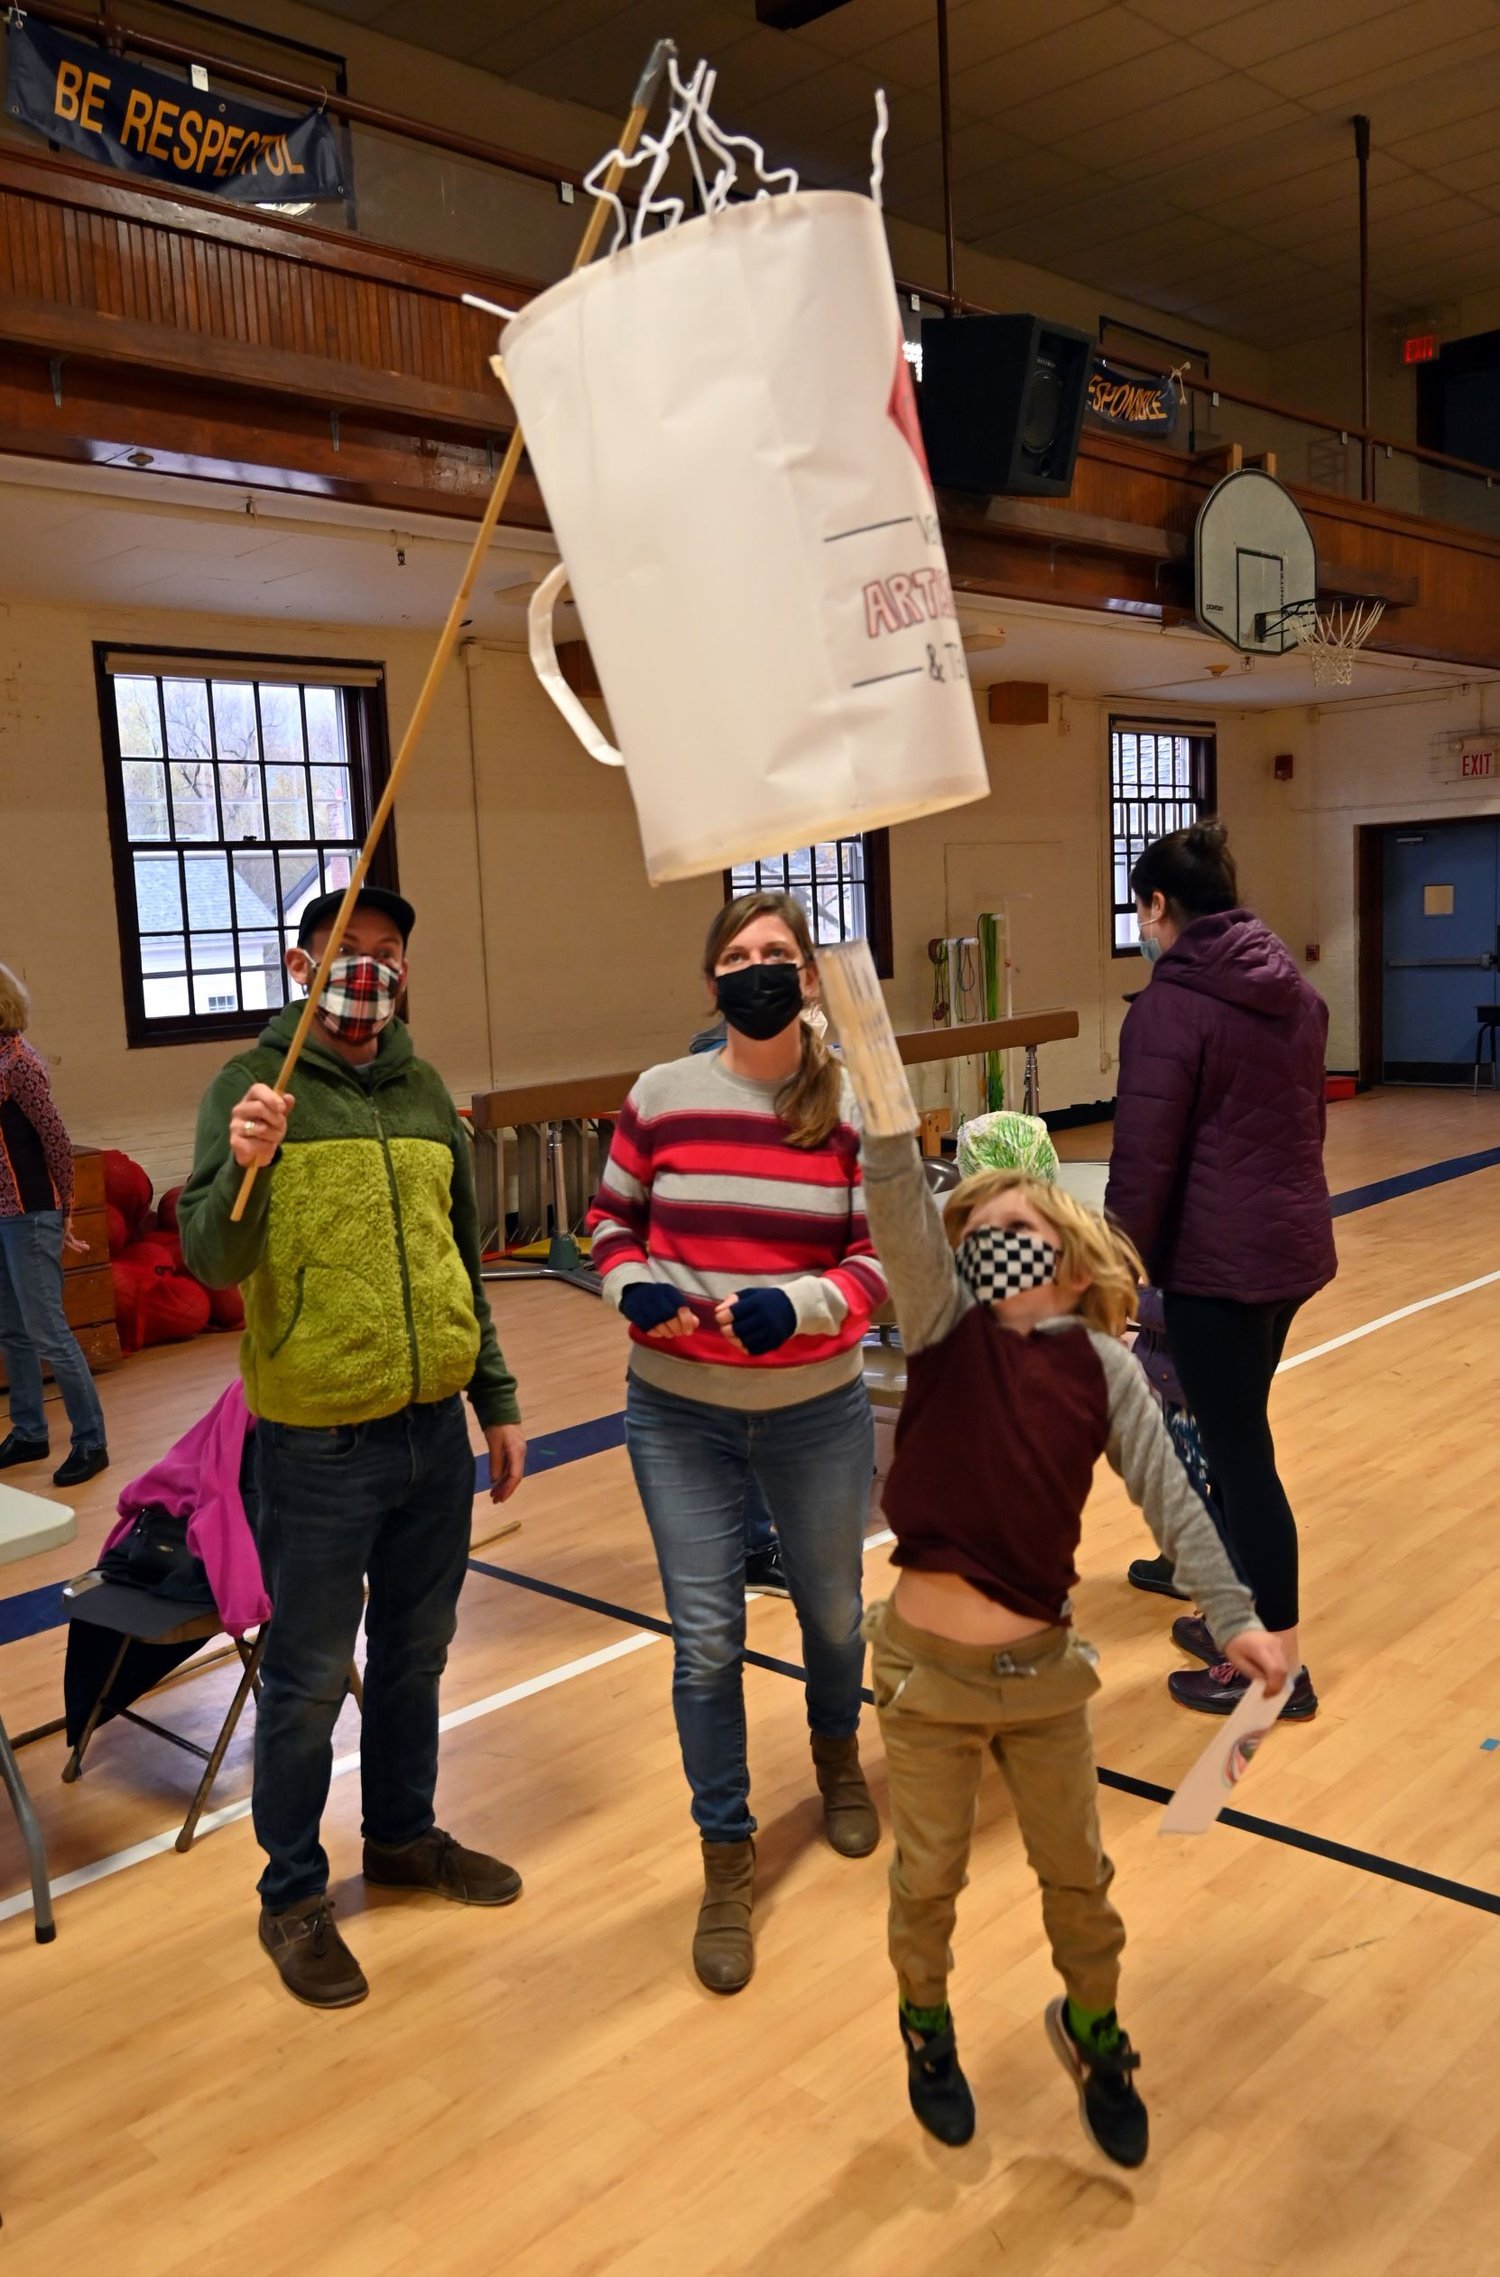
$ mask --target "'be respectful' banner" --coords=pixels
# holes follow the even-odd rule
[[[245,204],[299,204],[345,196],[340,146],[332,125],[320,111],[294,117],[204,92],[25,16],[8,28],[6,110],[10,116],[78,155],[129,173]]]

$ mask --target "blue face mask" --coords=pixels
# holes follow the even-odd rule
[[[1139,944],[1142,956],[1148,964],[1154,964],[1162,955],[1162,945],[1159,939],[1154,933],[1148,934],[1142,930],[1139,934]]]

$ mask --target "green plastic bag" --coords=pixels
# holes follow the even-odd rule
[[[956,1150],[957,1166],[964,1177],[986,1170],[1017,1170],[1048,1183],[1056,1181],[1059,1159],[1047,1128],[1040,1119],[1012,1110],[1002,1110],[978,1116],[964,1124],[959,1131]]]

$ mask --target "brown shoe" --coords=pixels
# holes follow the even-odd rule
[[[332,1922],[333,1901],[324,1894],[277,1910],[262,1908],[259,1923],[259,1941],[275,1963],[287,1989],[303,2003],[319,2008],[339,2008],[356,2004],[367,1998],[369,1987],[362,1970]]]
[[[510,1904],[522,1894],[523,1881],[517,1870],[495,1858],[463,1847],[451,1835],[436,1827],[413,1842],[399,1846],[383,1845],[366,1837],[363,1856],[364,1878],[374,1886],[432,1892],[462,1904],[496,1907]]]
[[[692,1947],[694,1970],[707,1989],[730,1994],[744,1988],[754,1971],[754,1953],[751,1926],[755,1850],[752,1839],[735,1842],[702,1842],[706,1886]]]
[[[866,1857],[877,1847],[880,1831],[878,1815],[860,1766],[857,1735],[839,1739],[813,1731],[811,1745],[818,1784],[823,1797],[825,1825],[830,1844],[841,1856]]]

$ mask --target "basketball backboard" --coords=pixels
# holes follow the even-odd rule
[[[1298,644],[1302,608],[1310,622],[1316,607],[1317,568],[1314,542],[1308,525],[1288,493],[1274,477],[1259,470],[1247,469],[1226,475],[1209,494],[1199,514],[1195,533],[1195,606],[1199,623],[1242,652],[1280,654]]]

